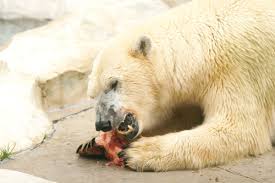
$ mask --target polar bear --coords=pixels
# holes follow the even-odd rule
[[[138,171],[163,171],[181,169],[195,169],[222,164],[250,155],[259,155],[272,149],[272,137],[274,133],[275,113],[275,2],[271,0],[194,0],[133,28],[114,38],[98,56],[94,63],[90,77],[88,91],[89,97],[97,99],[96,112],[97,116],[96,123],[97,130],[106,130],[117,127],[120,121],[126,116],[132,115],[135,119],[135,128],[128,138],[133,139],[142,136],[143,132],[152,130],[161,123],[169,123],[169,117],[174,107],[184,104],[192,104],[200,106],[203,110],[204,118],[202,124],[194,128],[150,137],[137,138],[124,152],[127,166]]]

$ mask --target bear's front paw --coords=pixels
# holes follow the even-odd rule
[[[168,149],[167,144],[166,144],[162,141],[160,136],[156,137],[144,137],[131,144],[130,147],[123,151],[124,152],[119,155],[124,157],[122,158],[125,158],[125,164],[132,169],[138,171],[164,171],[168,169],[167,162],[170,156],[167,147]]]

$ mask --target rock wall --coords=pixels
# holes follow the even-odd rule
[[[170,7],[175,7],[184,3],[191,1],[192,0],[163,0],[164,4],[165,3]]]

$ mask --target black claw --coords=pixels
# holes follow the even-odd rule
[[[78,153],[80,149],[81,149],[83,144],[81,144],[77,149],[76,153]]]
[[[119,158],[124,158],[126,154],[124,151],[121,151],[117,154]]]
[[[86,150],[86,148],[88,144],[86,143],[83,149]]]
[[[88,147],[88,150],[91,146],[91,141],[90,143],[89,141],[87,149]]]
[[[124,164],[127,166],[127,162],[128,160],[127,156],[124,156],[122,159]]]
[[[129,145],[123,145],[122,148],[125,149],[129,147]]]
[[[93,138],[92,141],[92,146],[96,145],[95,144],[95,138]]]

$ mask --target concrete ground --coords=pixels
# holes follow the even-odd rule
[[[182,171],[175,171],[159,173],[148,172],[142,173],[131,171],[126,168],[112,167],[105,166],[106,161],[102,160],[79,158],[75,151],[79,144],[96,135],[93,122],[94,116],[93,108],[85,111],[81,111],[57,121],[55,125],[56,130],[52,137],[48,137],[43,143],[34,149],[23,152],[13,156],[11,160],[4,161],[0,164],[0,168],[12,169],[30,174],[50,180],[62,183],[82,183],[91,182],[95,183],[106,182],[118,183],[123,182],[131,182],[135,183],[148,182],[152,183],[183,182],[193,183],[218,182],[240,182],[244,183],[253,182],[275,182],[275,148],[270,152],[255,158],[249,158],[235,162],[229,165],[212,168],[208,168],[197,171],[186,170]]]

